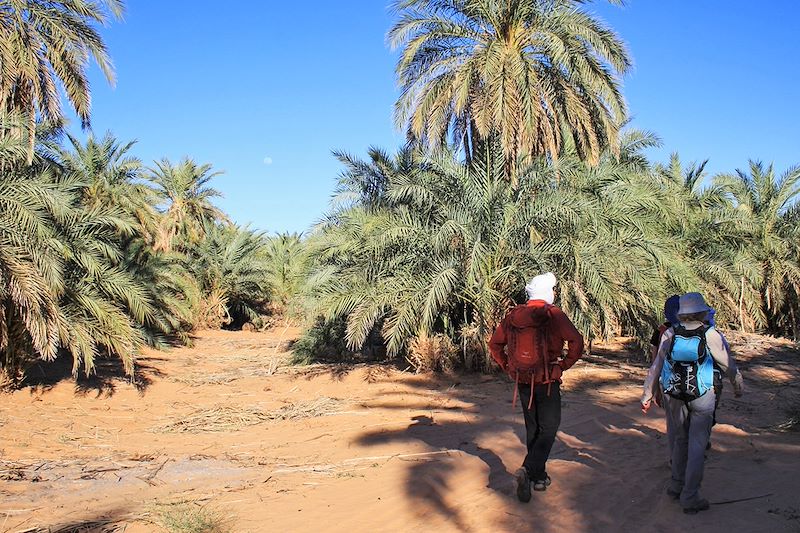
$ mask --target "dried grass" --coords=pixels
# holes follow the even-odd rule
[[[334,414],[341,402],[336,399],[325,397],[321,397],[309,402],[303,402],[287,405],[269,413],[268,416],[270,420],[293,420],[323,416]]]
[[[187,376],[175,377],[171,378],[172,381],[188,385],[192,387],[211,385],[221,385],[231,383],[243,377],[239,372],[227,372],[223,373],[205,374],[199,373],[195,374],[191,374]]]
[[[433,336],[421,335],[412,339],[409,344],[409,354],[406,358],[417,373],[433,371],[452,372],[457,361],[458,357],[458,349],[448,336],[441,334],[437,334]]]
[[[62,526],[35,527],[19,531],[16,533],[120,533],[125,531],[127,527],[128,523],[121,523],[117,520],[93,520],[85,521],[75,524],[70,524]]]
[[[157,504],[153,506],[152,513],[155,518],[154,523],[170,533],[221,533],[230,531],[230,520],[217,511],[193,502],[177,503]]]
[[[16,383],[16,381],[9,371],[5,368],[0,368],[0,392],[9,391],[13,388]]]
[[[221,327],[230,323],[231,319],[227,307],[228,300],[224,290],[220,289],[214,289],[205,298],[198,303],[196,310],[194,328],[197,329],[221,329]]]
[[[151,432],[164,433],[189,433],[234,431],[246,427],[273,420],[294,420],[329,415],[334,413],[340,402],[333,398],[321,397],[309,402],[302,402],[285,406],[273,411],[264,411],[257,407],[238,407],[221,405],[206,409],[201,409],[167,424],[153,428]]]

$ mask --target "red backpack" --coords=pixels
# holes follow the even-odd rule
[[[529,378],[532,385],[538,369],[545,376],[545,380],[549,380],[548,336],[550,323],[550,305],[535,307],[524,305],[520,305],[511,310],[507,318],[507,336],[508,374],[515,379],[515,389],[511,407],[515,405],[520,377]],[[533,391],[530,392],[529,409],[533,398]]]

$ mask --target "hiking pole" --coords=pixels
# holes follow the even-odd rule
[[[711,502],[712,505],[721,505],[741,502],[759,499],[768,497],[773,495],[773,493],[768,493],[763,495],[747,497],[735,499],[724,500],[717,502]]]

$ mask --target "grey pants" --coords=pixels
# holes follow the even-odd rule
[[[687,507],[696,504],[700,499],[699,491],[702,480],[704,467],[704,455],[713,423],[715,404],[715,394],[713,388],[702,396],[690,402],[685,402],[666,395],[666,406],[668,441],[672,444],[671,489],[680,493],[681,506]]]

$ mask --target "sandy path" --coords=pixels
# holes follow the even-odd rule
[[[535,493],[530,505],[515,501],[510,475],[524,457],[522,416],[511,410],[511,385],[502,378],[469,375],[445,378],[418,376],[383,367],[278,369],[280,331],[262,333],[204,332],[194,347],[150,353],[141,361],[143,388],[112,378],[29,387],[0,398],[0,531],[74,531],[95,523],[95,531],[158,531],[154,508],[175,501],[195,502],[225,517],[230,531],[676,531],[799,531],[800,523],[797,458],[800,454],[800,432],[774,430],[798,408],[798,354],[787,346],[751,346],[743,364],[750,389],[745,398],[733,399],[728,386],[707,463],[704,493],[713,502],[766,495],[770,496],[717,506],[696,516],[686,516],[664,493],[668,474],[662,413],[643,416],[636,405],[644,369],[594,355],[566,374],[562,428],[548,467],[554,483],[546,493]],[[289,420],[268,420],[229,431],[190,433],[159,432],[155,429],[176,422],[188,423],[198,410],[224,407],[264,414],[322,398],[331,398],[327,416]]]

